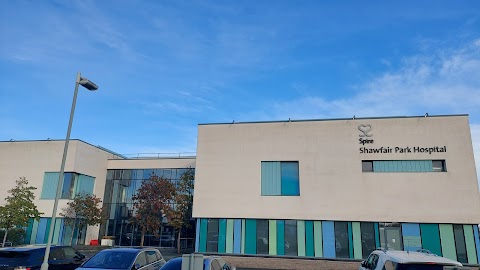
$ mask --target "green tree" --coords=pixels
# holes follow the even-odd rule
[[[5,244],[9,230],[16,227],[26,227],[30,219],[33,218],[39,220],[42,213],[39,212],[34,202],[35,197],[33,191],[37,189],[32,186],[28,186],[28,180],[24,177],[20,177],[16,182],[16,186],[7,192],[11,194],[5,198],[6,202],[5,206],[0,206],[0,227],[5,228],[5,233],[3,238],[2,247]]]
[[[83,229],[88,226],[92,226],[96,225],[101,224],[102,220],[102,208],[98,205],[103,201],[95,195],[85,194],[79,194],[74,197],[73,201],[67,203],[66,207],[62,208],[62,213],[59,214],[65,218],[66,225],[72,228],[72,233],[70,241],[70,244],[74,244],[73,241],[73,236],[76,229],[78,231],[77,235],[81,235]]]
[[[194,170],[190,168],[181,175],[177,185],[175,197],[174,199],[175,203],[175,208],[170,214],[170,223],[177,231],[177,250],[180,254],[180,247],[181,231],[183,228],[187,228],[191,226],[190,222],[192,217],[193,194],[194,182]]]
[[[139,226],[141,230],[141,241],[140,246],[143,246],[146,232],[151,232],[157,237],[159,237],[159,230],[161,229],[162,225],[163,216],[171,211],[171,204],[175,196],[175,188],[173,184],[165,178],[154,175],[151,175],[149,179],[143,181],[141,186],[136,194],[132,198],[134,206],[134,212],[133,216],[134,220]]]

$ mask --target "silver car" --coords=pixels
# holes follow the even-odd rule
[[[166,263],[159,250],[152,248],[114,248],[101,251],[85,262],[77,269],[88,270],[104,269],[147,270],[158,270]]]

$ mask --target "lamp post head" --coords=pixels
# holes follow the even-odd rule
[[[82,77],[81,77],[78,83],[87,89],[91,91],[93,91],[98,90],[98,86],[94,83],[86,78]]]

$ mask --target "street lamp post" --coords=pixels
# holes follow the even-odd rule
[[[74,114],[76,103],[77,96],[79,85],[80,85],[89,90],[94,91],[98,89],[98,86],[94,83],[87,79],[82,77],[81,76],[80,71],[77,74],[74,93],[70,116],[64,148],[59,177],[57,189],[53,207],[52,218],[49,227],[48,239],[44,257],[43,262],[41,266],[41,270],[48,270],[48,261],[53,234],[58,203],[62,191],[64,172],[65,165],[69,142],[71,130]]]

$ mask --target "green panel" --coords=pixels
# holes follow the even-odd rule
[[[277,255],[285,255],[285,221],[283,220],[277,220]]]
[[[78,194],[93,194],[93,191],[95,182],[95,178],[90,176],[84,175],[79,175],[75,184],[74,189],[74,196]]]
[[[420,224],[421,237],[422,247],[424,249],[430,250],[433,253],[439,256],[442,256],[442,252],[441,245],[439,229],[438,224]]]
[[[281,195],[281,169],[280,162],[269,162],[261,161],[261,192],[262,196],[275,195]]]
[[[306,256],[308,256],[312,257],[315,255],[314,244],[314,232],[313,221],[305,221],[305,228],[306,248]]]
[[[353,240],[354,258],[357,259],[362,259],[362,248],[361,231],[360,222],[352,222],[352,228]]]
[[[57,218],[55,219],[54,232],[52,240],[52,244],[58,244],[59,242],[59,236],[61,228],[62,219],[61,218]]]
[[[463,225],[464,230],[465,242],[467,251],[468,263],[471,264],[478,264],[477,257],[475,246],[475,241],[473,229],[472,225]]]
[[[269,255],[277,255],[277,224],[276,220],[269,220]]]
[[[200,242],[199,248],[199,252],[206,252],[207,241],[207,230],[208,222],[206,218],[202,218],[200,222],[200,238],[199,244]]]
[[[441,242],[443,257],[445,257],[453,260],[457,260],[456,250],[455,245],[454,237],[453,228],[452,224],[440,224],[439,226]]]
[[[374,224],[374,228],[375,238],[376,248],[380,248],[381,247],[379,233],[379,225],[376,221]]]
[[[247,219],[245,225],[245,235],[246,233],[245,240],[245,254],[256,254],[256,220],[254,219]]]
[[[52,218],[47,218],[46,232],[45,234],[43,243],[45,243],[45,245],[48,241],[49,234],[51,221],[52,221]]]
[[[227,220],[226,233],[226,253],[233,253],[234,241],[234,221],[233,219],[229,219]]]
[[[41,194],[40,199],[55,199],[57,187],[58,186],[59,174],[58,172],[48,172],[44,174],[44,180]]]
[[[38,230],[39,221],[35,220],[34,221],[32,228],[32,231],[30,240],[30,244],[35,244]]]
[[[241,240],[241,254],[245,254],[245,230],[246,224],[245,219],[242,219],[242,223]]]
[[[227,222],[226,219],[219,219],[219,226],[218,245],[218,252],[221,253],[225,253],[226,247],[226,226]]]
[[[306,246],[305,239],[305,221],[301,220],[298,220],[297,223],[297,234],[298,252],[298,256],[304,256],[306,255],[305,244]]]
[[[321,221],[314,221],[314,241],[315,257],[323,257],[323,244],[322,229],[322,225]]]

